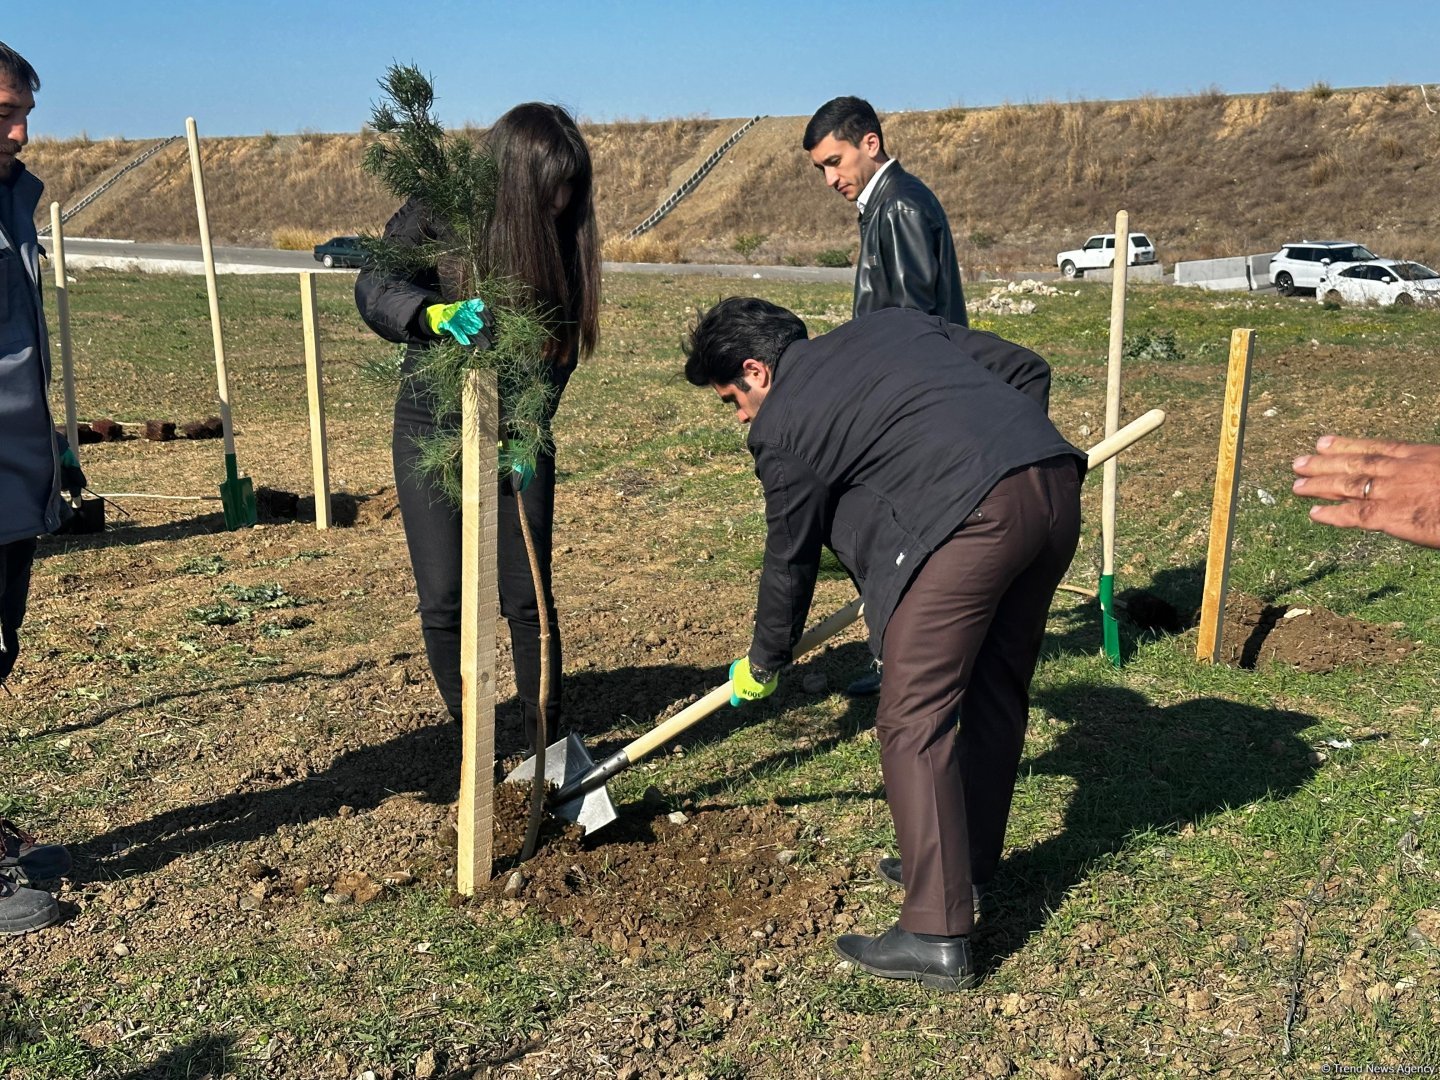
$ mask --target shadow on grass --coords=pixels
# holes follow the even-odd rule
[[[1153,831],[1174,832],[1209,815],[1264,799],[1286,797],[1304,785],[1313,773],[1308,744],[1297,735],[1317,721],[1312,715],[1292,711],[1260,708],[1215,698],[1202,698],[1162,707],[1123,687],[1076,683],[1035,694],[1034,702],[1068,726],[1052,751],[1021,762],[1021,771],[1073,777],[1077,784],[1059,835],[1005,858],[995,884],[1002,903],[979,948],[988,967],[1018,949],[1048,918],[1070,888],[1085,877],[1094,861],[1121,850],[1132,836]]]
[[[272,834],[277,828],[337,816],[344,805],[360,813],[374,808],[395,792],[416,793],[424,802],[449,803],[458,798],[461,756],[459,726],[446,719],[340,754],[328,768],[285,783],[235,790],[207,801],[165,811],[140,822],[115,828],[72,847],[77,863],[71,878],[81,882],[156,870],[189,853],[254,840]],[[565,700],[578,703],[566,712],[581,735],[608,732],[620,716],[619,703],[635,716],[653,716],[682,696],[705,690],[724,678],[723,670],[664,665],[566,677]],[[497,755],[516,761],[521,750],[517,707],[513,700],[497,711]],[[360,669],[358,665],[330,676],[304,672],[259,679],[243,686],[317,678],[340,680]],[[137,704],[109,710],[90,724],[142,705]],[[217,693],[217,688],[209,687],[167,697]]]
[[[171,1049],[149,1064],[139,1066],[127,1072],[114,1074],[115,1080],[192,1080],[194,1078],[230,1076],[245,1064],[237,1058],[234,1036],[207,1034],[195,1038]]]
[[[106,510],[107,525],[104,531],[96,533],[65,533],[41,537],[36,553],[36,561],[81,551],[128,547],[156,541],[175,541],[197,536],[222,534],[227,532],[218,496],[206,502],[207,512],[147,525],[138,520],[145,511],[130,509],[113,500]],[[383,488],[368,494],[334,492],[331,496],[331,520],[334,527],[348,528],[360,524],[367,503],[377,501],[380,517],[388,516],[388,500],[393,500],[392,489]],[[315,520],[315,499],[311,496],[299,497],[293,512],[271,511],[269,501],[260,506],[258,524],[313,524]]]
[[[86,719],[34,732],[35,738],[48,738],[90,729],[116,717],[137,711],[154,710],[168,703],[194,697],[229,694],[235,691],[249,690],[263,686],[275,686],[312,680],[323,682],[339,681],[375,665],[371,661],[361,661],[335,673],[297,671],[243,680],[228,684],[208,684],[204,686],[149,695],[132,702],[105,707]]]

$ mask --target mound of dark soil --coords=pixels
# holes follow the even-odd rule
[[[1267,604],[1252,596],[1232,593],[1228,598],[1222,630],[1223,661],[1234,666],[1253,669],[1263,662],[1287,664],[1309,673],[1325,673],[1347,664],[1397,664],[1418,646],[1397,637],[1390,628],[1346,617],[1320,607],[1302,607]]]

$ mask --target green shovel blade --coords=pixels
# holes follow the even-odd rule
[[[256,525],[257,519],[257,506],[251,477],[239,477],[235,454],[225,454],[227,479],[219,487],[226,530],[232,531]]]
[[[1121,666],[1122,660],[1118,625],[1114,612],[1114,575],[1101,575],[1098,594],[1102,613],[1102,625],[1104,653],[1113,665],[1117,667]]]

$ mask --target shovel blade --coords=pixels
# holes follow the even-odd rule
[[[249,476],[225,481],[220,485],[220,494],[226,529],[232,531],[257,524],[257,507],[252,480]]]
[[[594,766],[593,760],[577,735],[572,731],[566,737],[551,744],[546,748],[544,781],[560,789],[586,775]],[[556,817],[579,824],[588,835],[616,819],[617,813],[605,787],[601,786],[595,790],[549,808]],[[519,764],[506,777],[506,783],[529,782],[534,780],[536,759],[534,755]]]

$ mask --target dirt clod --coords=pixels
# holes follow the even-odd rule
[[[219,416],[213,416],[200,420],[186,423],[181,426],[181,431],[187,439],[208,439],[219,438],[223,436],[223,424]]]

